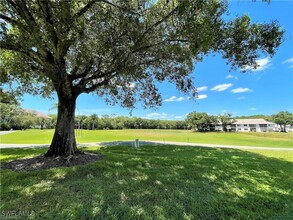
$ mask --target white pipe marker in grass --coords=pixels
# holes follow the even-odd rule
[[[137,148],[139,147],[139,139],[135,139],[134,145],[136,149]]]

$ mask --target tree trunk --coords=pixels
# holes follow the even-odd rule
[[[76,98],[67,99],[65,98],[59,97],[58,110],[57,121],[53,138],[48,152],[44,155],[49,157],[52,156],[54,157],[59,156],[66,156],[73,155],[81,153],[77,148],[74,130],[75,124],[75,116]]]
[[[286,124],[283,124],[283,128],[281,125],[281,132],[286,132]]]

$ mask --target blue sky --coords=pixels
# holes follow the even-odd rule
[[[257,63],[261,66],[256,70],[243,73],[239,70],[233,71],[219,55],[212,56],[208,56],[200,63],[196,64],[193,74],[195,85],[198,89],[199,98],[196,102],[189,100],[187,96],[178,92],[173,84],[164,83],[159,85],[163,100],[163,105],[155,109],[144,109],[138,104],[132,112],[132,116],[156,119],[169,119],[184,120],[187,114],[193,111],[204,112],[215,115],[223,113],[230,113],[234,116],[261,114],[269,115],[282,111],[286,111],[293,112],[293,27],[292,23],[293,19],[293,1],[289,1],[271,0],[270,4],[262,3],[260,0],[255,3],[251,0],[245,1],[231,1],[229,9],[231,18],[237,15],[248,14],[251,18],[252,22],[268,22],[277,20],[286,31],[285,36],[285,41],[280,47],[274,57],[261,56]],[[92,95],[86,95],[84,94],[78,97],[76,115],[82,114],[87,115],[93,114],[104,115],[119,115],[130,116],[129,110],[116,106],[110,106],[105,104],[102,98]],[[23,108],[37,110],[46,113],[56,113],[56,110],[51,109],[54,104],[58,100],[46,100],[36,96],[25,95],[21,104]]]

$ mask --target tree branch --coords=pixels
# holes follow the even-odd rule
[[[136,49],[131,51],[131,53],[134,53],[148,49],[159,45],[165,42],[166,41],[163,41],[149,45],[144,46],[142,47],[136,48]]]
[[[91,59],[88,64],[85,68],[84,71],[80,74],[76,75],[76,78],[83,78],[83,80],[85,76],[86,77],[91,70],[92,68],[93,63],[94,65],[94,61],[95,60]]]
[[[103,79],[105,80],[99,83],[95,84],[88,88],[84,88],[86,89],[83,91],[88,91],[92,92],[94,91],[101,86],[109,85],[111,79],[112,79],[118,75],[120,73],[116,72],[111,72],[109,71],[107,72],[102,75],[107,76],[110,74],[112,74],[108,77],[106,77]]]
[[[45,25],[48,32],[50,33],[51,39],[56,47],[57,47],[58,41],[58,37],[57,33],[54,28],[54,22],[52,17],[50,8],[49,3],[48,1],[44,1],[38,0],[37,2],[39,6],[40,7],[45,19]]]
[[[109,79],[105,79],[105,80],[96,84],[95,84],[88,88],[84,88],[83,87],[82,92],[87,93],[93,92],[94,91],[98,88],[102,86],[104,86],[110,83],[108,82],[110,81]]]
[[[93,0],[91,1],[86,4],[86,6],[85,6],[81,9],[73,16],[73,20],[77,19],[89,10],[96,2],[101,1],[99,0]]]
[[[95,80],[104,78],[112,73],[110,72],[106,72],[102,74],[98,74],[98,71],[94,73],[93,74],[91,77],[85,78],[82,80],[82,84],[85,85],[89,82]],[[109,77],[112,78],[112,77],[113,76]]]
[[[34,18],[28,9],[26,4],[27,2],[23,0],[16,1],[8,0],[7,1],[14,9],[19,15],[21,18],[25,20],[28,25],[28,27],[33,28],[37,26],[36,21],[35,22]]]
[[[28,33],[30,35],[35,35],[35,37],[34,37],[38,42],[38,50],[42,51],[41,52],[41,54],[45,54],[46,48],[45,49],[44,44],[41,40],[41,37],[39,33],[38,26],[34,18],[27,7],[27,2],[23,0],[15,1],[11,0],[7,0],[7,1],[11,6],[11,7],[15,12],[15,13],[19,15],[18,24],[18,25],[23,31]],[[24,21],[24,24],[20,23],[21,19]]]
[[[16,43],[11,44],[6,42],[1,41],[0,48],[3,49],[9,50],[12,51],[21,53],[27,56],[32,59],[34,59],[34,61],[39,62],[37,61],[41,58],[36,52],[25,50],[21,47],[22,46]]]
[[[12,0],[7,0],[7,1],[16,11],[17,6],[15,2]]]
[[[102,0],[100,1],[110,5],[119,9],[124,10],[123,8],[110,2],[106,0]]]
[[[0,19],[2,19],[11,24],[19,25],[19,23],[15,20],[10,17],[3,14],[0,14]]]
[[[172,10],[164,17],[160,20],[156,22],[147,29],[138,39],[135,43],[135,45],[141,41],[145,35],[149,33],[149,32],[153,30],[153,28],[154,28],[161,24],[169,18],[177,11],[178,7],[177,5],[173,10]]]
[[[111,70],[98,75],[94,73],[92,74],[94,75],[86,79],[82,79],[84,80],[79,85],[80,91],[87,93],[95,91],[98,87],[105,85],[107,85],[110,81],[111,79],[115,77],[118,73],[116,70]],[[87,88],[86,89],[86,84],[90,82],[96,80],[101,79],[104,78],[104,80],[103,81],[96,84],[93,84],[91,87]]]

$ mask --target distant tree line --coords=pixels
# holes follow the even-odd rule
[[[228,113],[217,115],[209,115],[204,112],[195,112],[195,111],[188,114],[186,120],[168,120],[148,119],[137,117],[131,117],[111,115],[104,115],[100,116],[93,114],[89,116],[81,115],[76,116],[75,123],[75,128],[78,129],[96,130],[111,129],[192,129],[201,132],[213,131],[211,125],[221,124],[223,127],[223,131],[228,131],[227,126],[233,123],[236,119],[253,118],[262,118],[268,121],[273,122],[280,125],[281,131],[285,131],[286,125],[293,125],[293,114],[286,111],[282,111],[276,114],[268,116],[264,115],[241,116],[236,118],[231,116],[233,115]],[[56,115],[50,115],[51,118],[49,126],[50,128],[54,128],[56,121]]]
[[[76,116],[75,121],[75,128],[78,129],[96,130],[129,129],[187,129],[187,125],[186,121],[182,120],[160,120],[148,119],[137,117],[116,116],[114,115],[104,115],[100,116],[93,114],[89,116],[81,115]],[[49,127],[54,129],[57,120],[56,115],[50,115],[51,119]]]
[[[89,116],[83,115],[77,115],[75,118],[75,129],[99,130],[108,129],[193,129],[202,132],[211,131],[211,125],[220,124],[223,126],[223,130],[227,132],[227,126],[235,121],[235,119],[246,118],[262,118],[266,120],[280,125],[282,131],[286,131],[286,125],[293,125],[293,114],[287,111],[282,111],[276,114],[268,116],[266,115],[261,115],[241,116],[234,119],[231,114],[227,113],[215,116],[216,115],[210,115],[204,112],[195,112],[195,111],[188,114],[186,120],[168,120],[148,119],[137,117],[131,117],[111,115],[106,115],[98,116],[96,113]],[[0,89],[0,116],[1,120],[0,125],[0,130],[20,129],[37,128],[55,128],[57,120],[57,116],[53,114],[49,115],[49,117],[40,117],[32,111],[28,111],[20,108],[20,105],[13,95]]]
[[[11,130],[9,129],[18,130],[23,130],[36,127],[43,128],[45,124],[46,119],[37,116],[33,113],[22,109],[17,106],[9,105],[1,103],[0,104],[1,117],[0,130]]]
[[[21,130],[30,128],[35,127],[43,128],[44,127],[46,123],[47,118],[46,120],[44,117],[40,117],[36,115],[34,111],[30,111],[22,109],[19,104],[19,103],[13,94],[11,94],[0,89],[0,130],[8,130],[12,129],[17,130]]]

